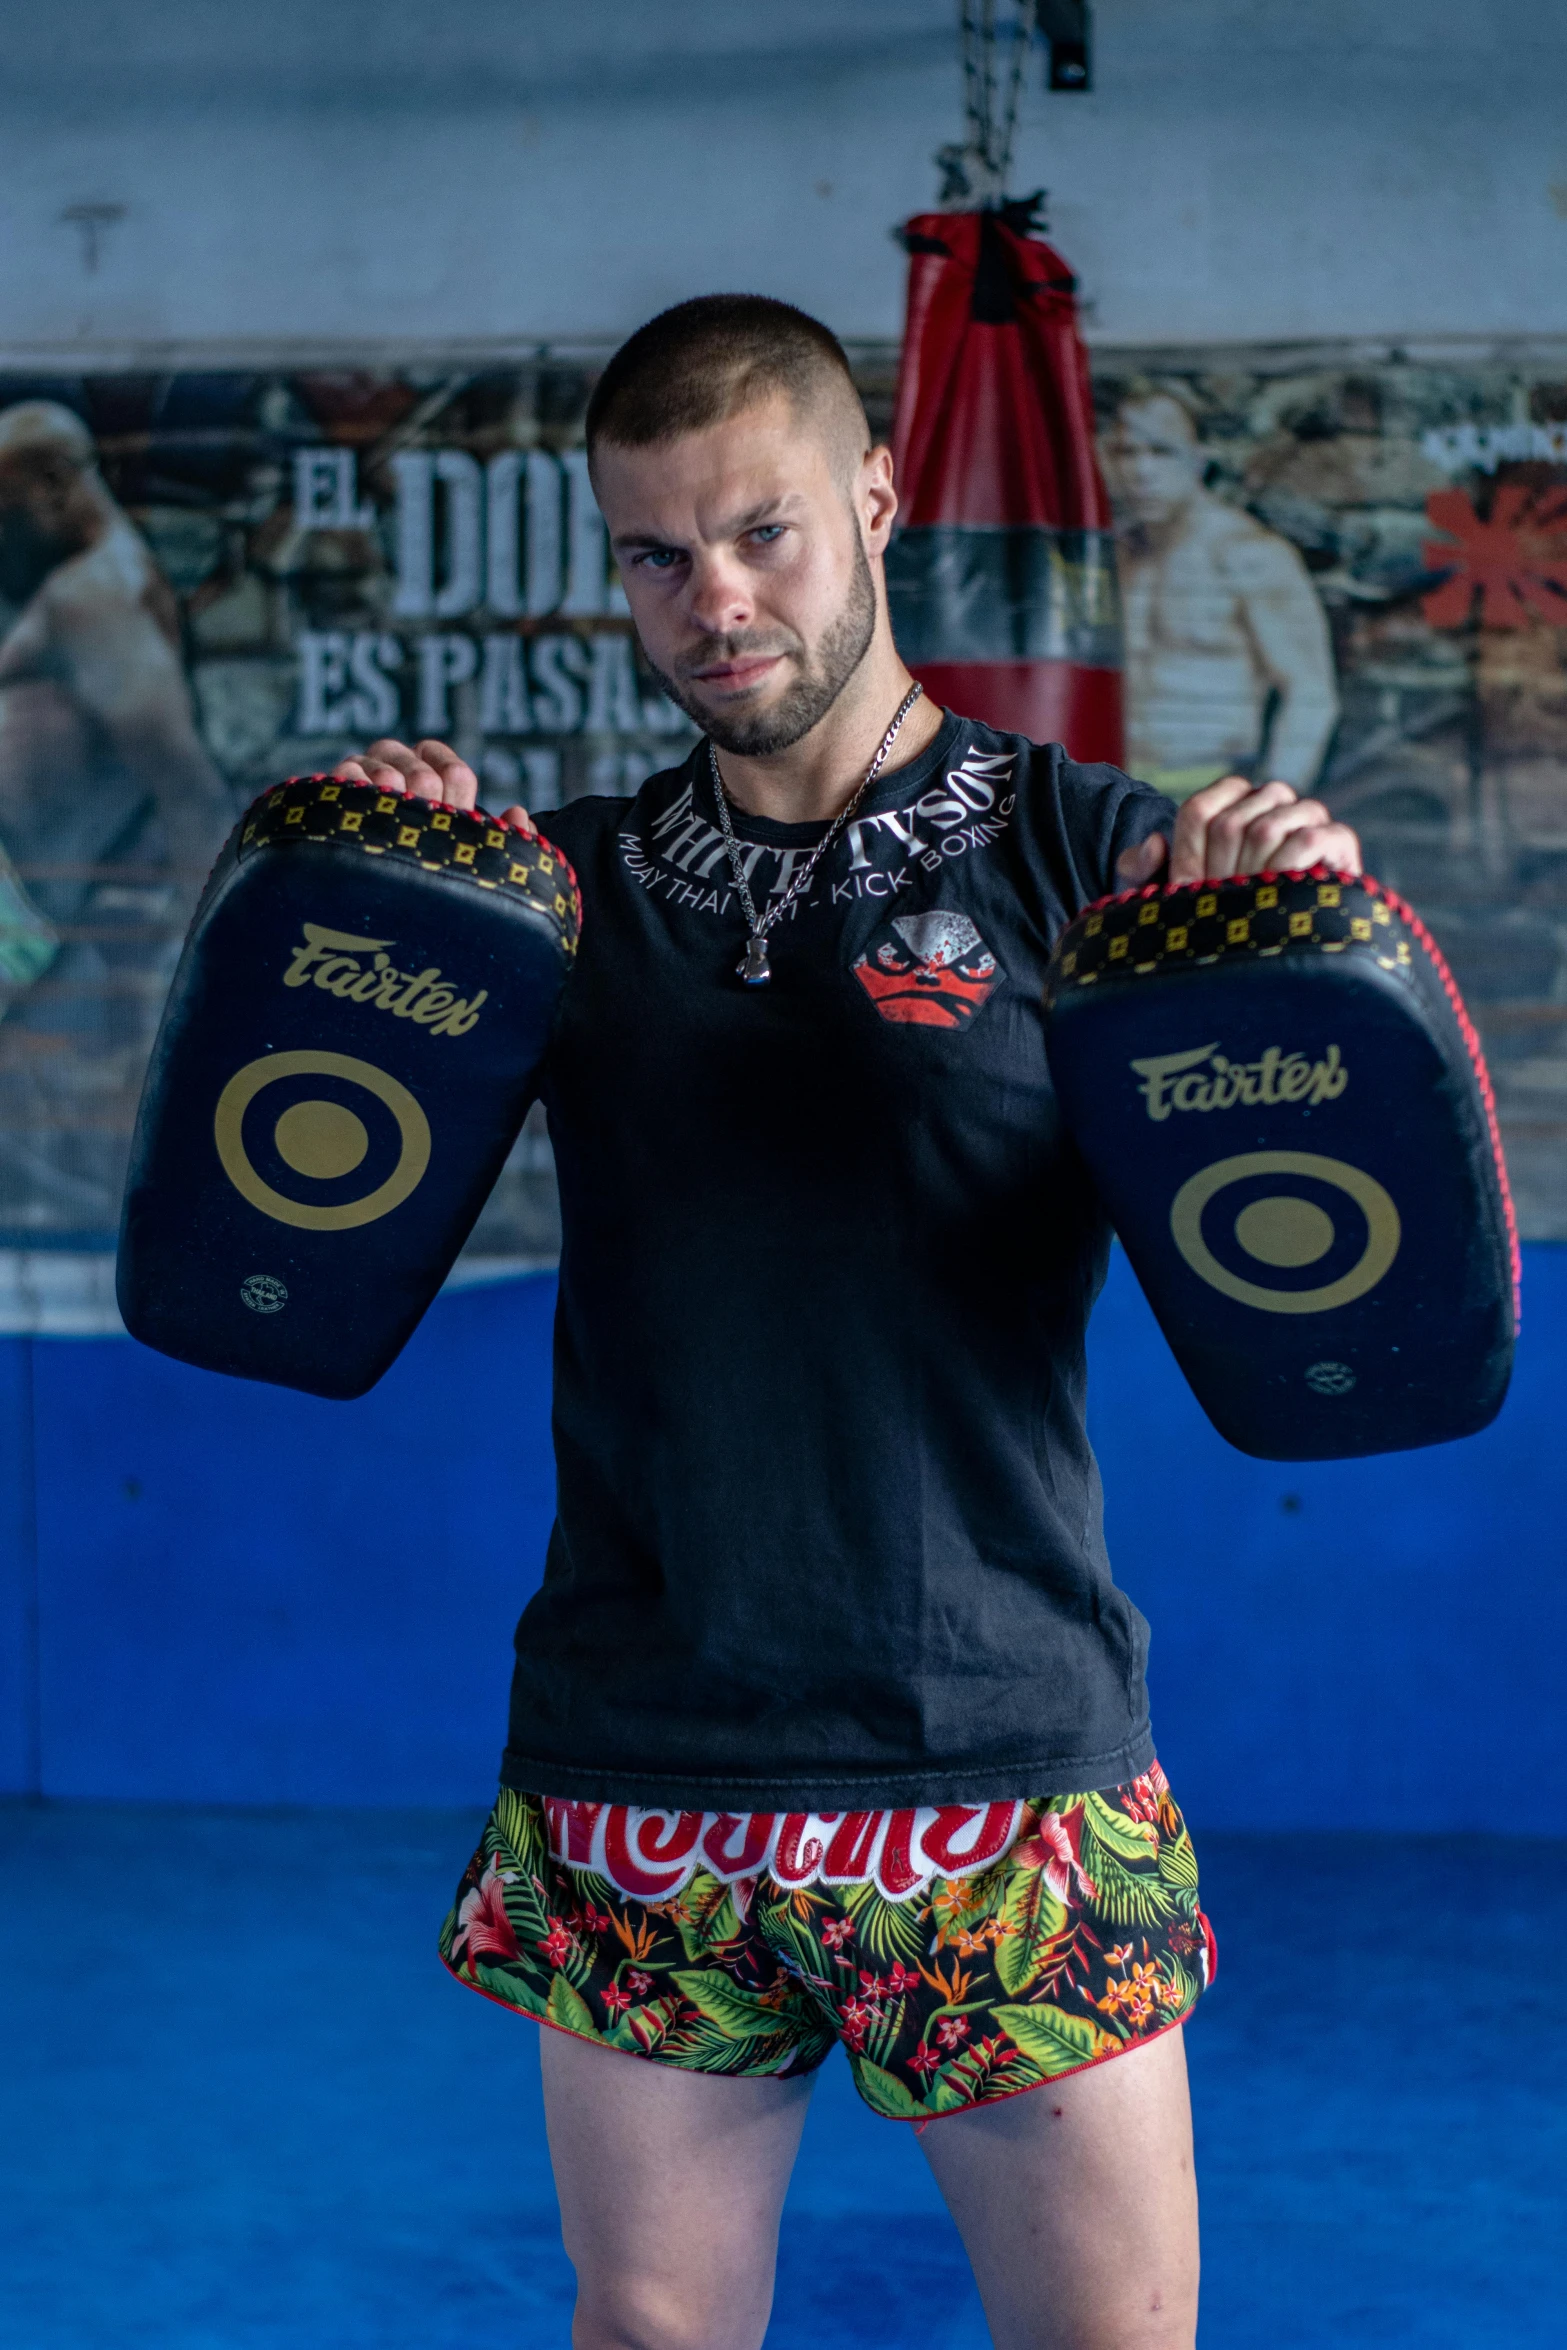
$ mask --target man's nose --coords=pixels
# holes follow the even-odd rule
[[[693,562],[687,607],[695,624],[706,634],[723,634],[748,625],[754,616],[754,599],[743,567],[720,553],[700,557]]]

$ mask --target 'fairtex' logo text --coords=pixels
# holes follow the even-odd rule
[[[396,942],[340,933],[312,922],[303,923],[304,943],[295,947],[282,984],[295,988],[313,984],[345,1001],[368,1005],[429,1028],[432,1035],[458,1036],[474,1028],[489,991],[481,989],[466,999],[444,982],[438,966],[413,974],[395,969],[386,950]]]
[[[1139,1087],[1151,1120],[1166,1121],[1173,1110],[1206,1112],[1241,1105],[1327,1102],[1342,1094],[1350,1079],[1336,1043],[1327,1047],[1323,1058],[1311,1062],[1300,1052],[1269,1046],[1256,1062],[1234,1063],[1212,1043],[1181,1052],[1133,1060],[1129,1065],[1142,1081]]]

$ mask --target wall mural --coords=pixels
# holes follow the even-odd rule
[[[193,897],[236,810],[268,782],[383,731],[449,734],[495,795],[545,808],[585,791],[623,791],[683,752],[692,734],[642,669],[586,478],[579,427],[591,376],[582,365],[547,360],[489,371],[0,378],[0,1251],[102,1252],[111,1246],[141,1071]],[[1286,367],[1277,356],[1098,353],[1103,462],[1116,506],[1126,637],[1130,765],[1179,796],[1235,765],[1314,786],[1365,833],[1371,866],[1426,913],[1485,1033],[1526,1234],[1567,1238],[1567,382],[1560,368]],[[547,1260],[557,1241],[547,1141],[526,1133],[471,1245],[486,1258]],[[889,423],[896,353],[870,346],[855,354],[874,424]]]
[[[0,377],[0,1148],[0,1251],[100,1252],[112,1248],[131,1125],[162,998],[197,891],[236,812],[272,779],[330,765],[345,749],[383,732],[447,735],[476,766],[496,804],[521,796],[540,810],[580,793],[630,790],[694,739],[688,723],[641,672],[579,444],[589,377],[579,368],[544,367],[478,375],[193,375],[45,382]],[[548,1144],[537,1124],[521,1140],[471,1246],[489,1258],[547,1262],[559,1240]]]
[[[1126,637],[1130,764],[1180,796],[1230,764],[1312,787],[1364,834],[1369,868],[1414,901],[1439,938],[1485,1038],[1524,1235],[1567,1238],[1567,384],[1562,369],[1440,367],[1403,361],[1372,368],[1290,367],[1283,356],[1142,355],[1097,354],[1094,368],[1104,463],[1117,513]]]

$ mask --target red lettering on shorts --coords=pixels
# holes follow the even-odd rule
[[[572,1802],[544,1797],[550,1848],[557,1861],[601,1872],[631,1898],[653,1901],[669,1898],[685,1886],[700,1866],[731,1886],[768,1874],[791,1889],[816,1881],[838,1885],[874,1881],[887,1899],[904,1900],[938,1876],[960,1877],[978,1872],[1008,1851],[1021,1831],[1026,1806],[1017,1802],[866,1811],[803,1813],[703,1813]],[[1039,1833],[1057,1835],[1070,1860],[1069,1833],[1051,1817]]]
[[[923,1878],[912,1857],[912,1844],[916,1815],[913,1809],[899,1809],[887,1814],[887,1826],[876,1873],[878,1885],[886,1897],[895,1901],[905,1898],[920,1886]]]
[[[544,1802],[551,1851],[556,1858],[569,1864],[587,1867],[592,1866],[594,1829],[604,1806],[545,1797]]]
[[[714,1875],[725,1881],[758,1874],[771,1841],[776,1815],[768,1812],[738,1815],[726,1812],[711,1816],[701,1842],[702,1858]]]
[[[813,1879],[822,1864],[825,1846],[822,1834],[808,1835],[807,1831],[814,1819],[820,1827],[829,1826],[839,1818],[838,1814],[786,1814],[780,1827],[770,1872],[779,1883],[796,1887]]]
[[[852,1883],[867,1879],[872,1875],[876,1842],[885,1816],[882,1810],[847,1813],[830,1841],[821,1870],[823,1882]]]
[[[669,1898],[687,1882],[694,1869],[693,1853],[701,1830],[703,1815],[697,1812],[668,1813],[635,1810],[619,1805],[609,1807],[605,1824],[605,1869],[617,1888],[645,1901]]]
[[[1006,1852],[1014,1840],[1021,1807],[1016,1801],[979,1806],[937,1807],[934,1821],[924,1827],[919,1842],[928,1869],[947,1877],[974,1873]]]

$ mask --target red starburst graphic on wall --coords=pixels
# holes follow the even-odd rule
[[[1425,542],[1422,558],[1429,568],[1450,573],[1441,586],[1423,599],[1423,614],[1435,627],[1459,627],[1468,622],[1477,594],[1481,599],[1481,620],[1487,628],[1524,628],[1533,616],[1567,628],[1567,488],[1534,493],[1511,484],[1496,490],[1488,519],[1481,518],[1467,495],[1457,490],[1431,493],[1426,500],[1427,519],[1447,538]]]

